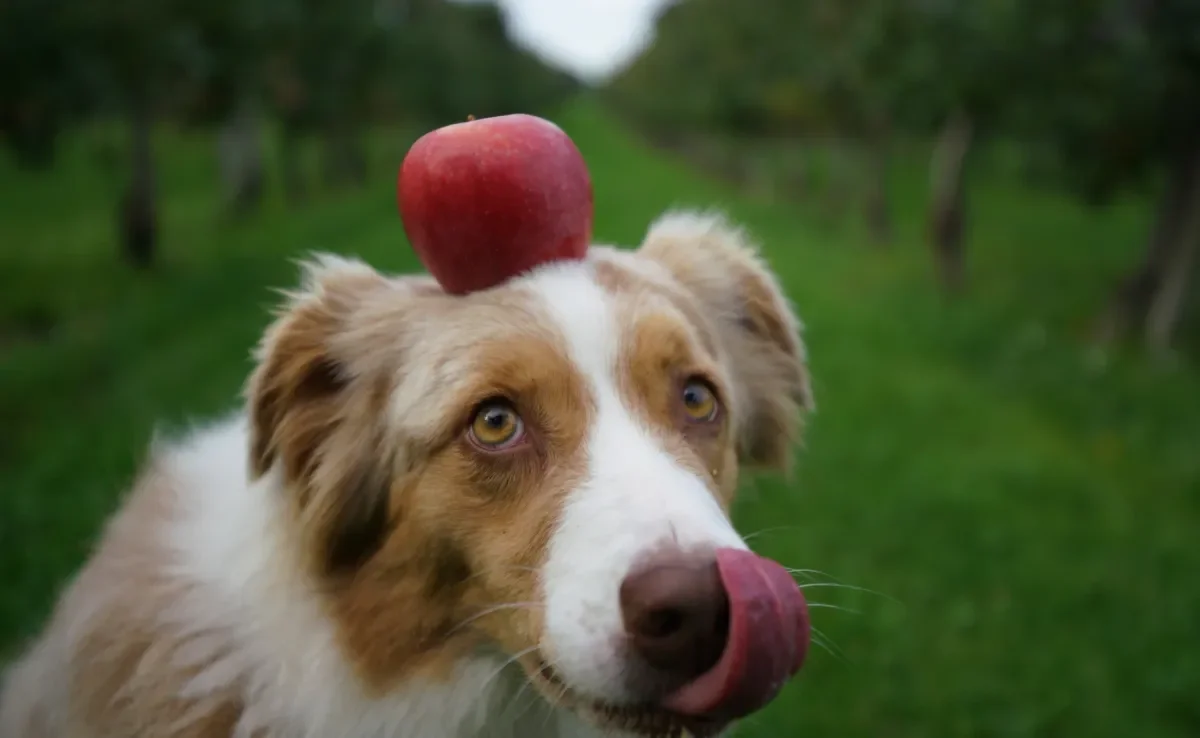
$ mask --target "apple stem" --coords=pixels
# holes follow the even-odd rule
[[[468,122],[473,121],[475,120],[475,116],[472,114],[468,114],[467,119]]]

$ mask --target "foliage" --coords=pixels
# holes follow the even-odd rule
[[[1056,8],[1058,13],[1047,18],[1042,32],[1030,35],[1029,54],[1016,72],[1029,82],[1006,121],[1013,132],[1042,146],[1042,151],[1052,157],[1067,184],[1090,200],[1099,201],[1161,173],[1162,165],[1186,154],[1200,128],[1200,7],[1189,0],[1114,1],[1092,0],[1085,15],[1067,13],[1053,3],[1044,8],[1033,0],[1025,0],[1026,10]]]
[[[0,134],[8,143],[18,162],[27,167],[44,167],[53,159],[55,136],[65,121],[79,114],[91,89],[95,88],[97,80],[89,74],[89,66],[80,46],[78,27],[70,21],[65,8],[72,0],[6,0],[0,7],[0,67],[5,71],[0,77]]]
[[[965,113],[988,133],[1024,141],[1045,172],[1060,176],[1063,183],[1092,200],[1143,181],[1200,129],[1200,6],[1190,0],[1084,0],[1067,4],[1032,0],[749,0],[732,4],[718,0],[688,0],[673,6],[659,18],[657,44],[612,84],[612,96],[650,124],[751,134],[770,132],[806,135],[831,131],[854,136],[884,120],[908,133],[929,135],[955,112]]]
[[[303,126],[355,125],[392,116],[443,123],[466,116],[538,110],[575,91],[576,82],[565,74],[547,67],[508,40],[500,10],[495,5],[451,3],[433,0],[127,0],[113,6],[82,0],[11,0],[0,5],[0,59],[6,71],[0,86],[0,133],[23,160],[48,164],[49,142],[32,140],[84,116],[120,111],[134,104],[150,106],[159,115],[205,125],[221,121],[243,97],[263,98],[288,122]]]
[[[304,160],[305,140],[318,139],[322,143],[324,183],[330,186],[363,183],[366,170],[359,133],[365,125],[386,121],[422,121],[429,127],[476,115],[537,111],[575,91],[575,80],[545,66],[509,41],[500,9],[493,4],[466,4],[429,0],[128,0],[112,5],[85,0],[14,0],[0,5],[0,58],[6,73],[0,84],[0,134],[17,161],[29,170],[52,165],[59,131],[75,122],[117,115],[125,121],[128,181],[115,211],[121,250],[130,263],[144,268],[154,266],[160,231],[155,156],[149,133],[156,120],[222,128],[218,150],[227,214],[241,218],[258,207],[267,181],[261,144],[264,113],[273,114],[286,132],[279,151],[280,181],[294,204],[305,200],[310,189]]]
[[[784,135],[810,140],[828,136],[868,145],[875,184],[884,176],[884,145],[889,138],[945,136],[957,125],[971,132],[972,150],[1000,141],[1018,144],[1030,182],[1053,183],[1092,205],[1101,205],[1126,192],[1152,190],[1165,178],[1164,203],[1189,197],[1169,183],[1188,179],[1173,169],[1194,159],[1200,145],[1200,4],[1190,0],[1080,0],[1068,3],[1039,0],[786,0],[686,0],[671,7],[659,20],[657,44],[610,85],[609,97],[618,107],[660,136],[699,132],[741,136]],[[1169,282],[1162,273],[1180,247],[1179,227],[1159,224],[1149,239],[1136,282],[1151,294]],[[933,185],[947,196],[930,216],[930,224],[965,222],[961,177]],[[1128,317],[1136,324],[1154,297],[1149,294]],[[960,166],[936,174],[965,171]]]

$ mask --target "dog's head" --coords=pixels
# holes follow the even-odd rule
[[[248,391],[252,430],[251,462],[254,475],[276,474],[289,496],[298,543],[324,594],[343,647],[367,685],[383,693],[409,679],[436,679],[460,659],[489,646],[513,657],[541,693],[600,722],[638,732],[670,730],[681,723],[656,705],[712,668],[726,646],[730,606],[713,552],[747,549],[728,519],[740,465],[785,469],[811,396],[799,324],[774,277],[739,231],[717,216],[677,213],[659,218],[636,251],[593,247],[587,261],[552,264],[495,288],[463,296],[447,296],[428,276],[385,277],[359,262],[328,258],[317,261],[265,337]]]

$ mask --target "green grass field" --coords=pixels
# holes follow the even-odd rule
[[[579,104],[558,118],[587,156],[595,180],[597,239],[633,245],[660,210],[675,204],[720,205],[757,235],[807,322],[818,407],[794,480],[747,478],[736,519],[761,552],[877,593],[825,586],[807,590],[812,602],[838,606],[814,609],[815,624],[835,648],[815,649],[805,671],[769,709],[744,724],[742,736],[1052,736],[1168,738],[1200,735],[1200,373],[1193,367],[1094,355],[1078,340],[1113,279],[1133,259],[1147,216],[1136,201],[1100,213],[1081,210],[1057,195],[1031,192],[1000,175],[981,178],[972,193],[971,295],[947,302],[932,287],[929,260],[919,236],[925,174],[917,165],[898,167],[893,185],[901,238],[885,252],[868,246],[855,226],[824,223],[805,207],[742,194],[644,146],[590,104]],[[392,174],[408,140],[400,134],[379,141],[370,191],[326,196],[295,212],[276,202],[245,225],[218,219],[211,145],[202,137],[164,132],[160,138],[166,199],[163,265],[155,275],[132,275],[115,260],[111,210],[120,179],[97,166],[86,138],[72,141],[58,170],[37,177],[0,169],[0,651],[10,652],[41,623],[65,578],[78,566],[140,460],[153,431],[233,407],[276,287],[293,283],[292,259],[311,249],[354,253],[389,271],[415,269],[394,208]]]

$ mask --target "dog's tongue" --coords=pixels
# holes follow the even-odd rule
[[[778,563],[744,550],[722,549],[717,552],[718,568],[729,599],[730,617],[728,640],[720,659],[708,672],[669,695],[663,703],[666,708],[681,714],[734,720],[762,708],[776,696],[785,684],[802,666],[809,643],[809,617],[803,595],[787,570]]]

